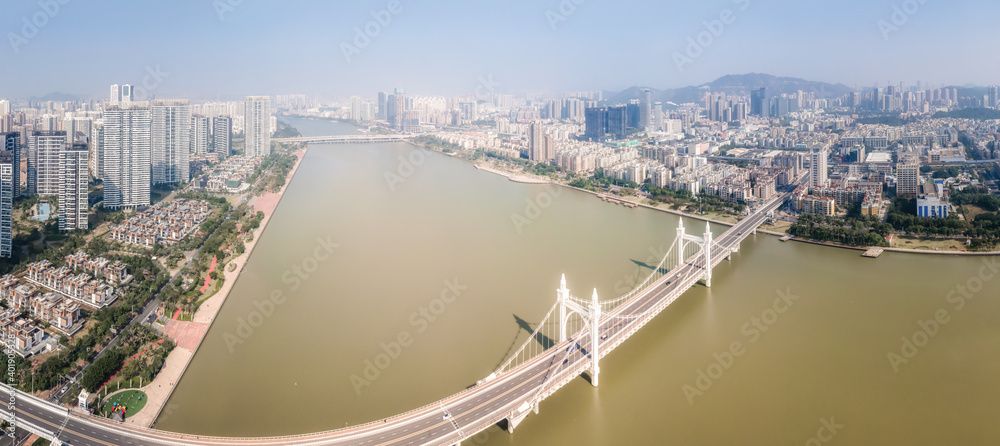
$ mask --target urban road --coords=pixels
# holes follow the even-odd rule
[[[97,417],[82,415],[16,391],[14,409],[17,429],[31,428],[71,445],[270,445],[453,445],[519,413],[526,417],[525,408],[574,379],[590,367],[589,336],[581,332],[515,369],[438,402],[392,418],[354,427],[319,433],[284,437],[256,438],[227,438],[194,436],[128,426]],[[601,357],[607,354],[703,277],[705,271],[704,252],[699,252],[601,320]],[[792,193],[785,192],[766,203],[716,239],[712,247],[712,268],[733,253],[741,242],[767,220],[767,215],[782,205]],[[9,401],[11,388],[0,385],[1,397]],[[5,419],[12,419],[8,406],[0,406],[0,411]]]

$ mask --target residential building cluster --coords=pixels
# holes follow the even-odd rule
[[[82,272],[77,274],[68,266],[55,267],[48,259],[28,264],[25,278],[31,283],[48,288],[69,298],[77,300],[94,307],[101,308],[111,303],[116,297],[114,287],[103,280],[97,279],[94,275]]]
[[[198,228],[200,224],[206,220],[211,213],[211,207],[206,201],[178,199],[167,203],[159,203],[153,206],[138,210],[134,216],[123,223],[112,227],[108,236],[113,240],[129,244],[151,248],[158,243],[171,244],[182,240]]]
[[[211,171],[196,179],[195,187],[212,192],[234,193],[246,190],[249,186],[247,182],[261,164],[264,159],[257,157],[233,156],[220,163],[213,166]]]

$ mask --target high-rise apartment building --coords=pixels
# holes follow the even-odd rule
[[[13,226],[13,200],[18,186],[15,185],[15,179],[14,171],[18,170],[15,166],[13,153],[9,151],[0,151],[0,258],[10,258],[12,254]]]
[[[151,120],[150,103],[143,101],[138,102],[106,104],[104,111],[104,138],[102,146],[104,158],[104,206],[112,209],[131,208],[150,205],[151,167]]]
[[[58,205],[59,213],[59,230],[64,231],[88,228],[88,218],[89,154],[88,145],[84,143],[76,143],[65,149],[61,154],[61,173],[60,178],[61,186]]]
[[[65,131],[34,131],[29,141],[28,176],[28,188],[29,194],[46,195],[58,195],[60,188],[59,178],[60,172],[60,155],[67,145],[67,136]]]
[[[191,128],[192,132],[191,137],[191,144],[190,153],[192,154],[203,155],[208,153],[209,149],[209,135],[211,122],[209,118],[200,116],[194,116],[192,119],[192,124]]]
[[[126,84],[122,85],[114,84],[110,88],[110,95],[109,102],[113,103],[122,102],[132,102],[134,99],[134,89],[132,85]]]
[[[270,155],[271,151],[271,126],[270,99],[266,96],[248,96],[245,101],[245,155],[248,157],[264,157]]]
[[[545,131],[544,127],[541,122],[536,121],[530,124],[529,129],[529,159],[534,162],[539,162],[544,163],[550,161],[546,150]]]
[[[231,153],[231,145],[232,119],[228,117],[217,117],[213,119],[213,152],[219,154],[224,158],[228,157]]]
[[[14,199],[20,195],[21,181],[21,165],[22,153],[20,132],[9,132],[7,133],[0,133],[0,152],[6,152],[10,154],[12,166],[12,191]]]
[[[387,120],[387,94],[384,92],[378,92],[377,96],[378,108],[376,116],[376,119],[384,121]]]
[[[829,149],[825,147],[814,147],[810,152],[811,167],[810,169],[811,177],[810,179],[812,187],[826,187],[828,182],[828,165]]]
[[[186,100],[158,100],[152,102],[151,113],[151,140],[152,184],[179,184],[189,180],[189,156],[191,145],[192,124],[190,103]]]
[[[93,127],[91,133],[92,137],[90,141],[90,175],[95,178],[103,178],[103,153],[104,131],[104,123],[103,119],[96,119],[93,123]]]
[[[919,173],[920,163],[918,158],[911,156],[903,156],[897,164],[897,196],[914,198],[920,193]]]

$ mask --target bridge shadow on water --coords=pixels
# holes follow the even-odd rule
[[[644,262],[633,259],[630,259],[632,263],[638,266],[642,269],[659,272],[661,274],[666,274],[670,271],[666,268],[661,268],[657,271],[656,265],[650,265]]]

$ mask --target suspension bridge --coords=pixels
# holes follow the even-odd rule
[[[0,397],[17,401],[13,415],[8,406],[0,406],[0,413],[6,420],[15,415],[17,428],[28,429],[59,444],[88,445],[288,445],[307,446],[330,445],[456,445],[497,424],[505,425],[510,433],[532,413],[538,414],[541,401],[585,373],[592,385],[598,386],[601,360],[699,282],[711,287],[713,268],[739,250],[742,242],[756,231],[791,195],[790,191],[782,193],[763,204],[720,236],[715,237],[707,223],[703,233],[691,235],[681,219],[672,247],[650,274],[630,292],[620,297],[602,301],[594,290],[589,298],[578,297],[569,290],[563,277],[553,305],[528,339],[502,362],[495,371],[472,387],[442,400],[391,418],[353,427],[305,435],[262,438],[228,438],[187,435],[123,425],[101,418],[83,415],[0,385]],[[807,180],[807,176],[800,179],[797,185]]]

